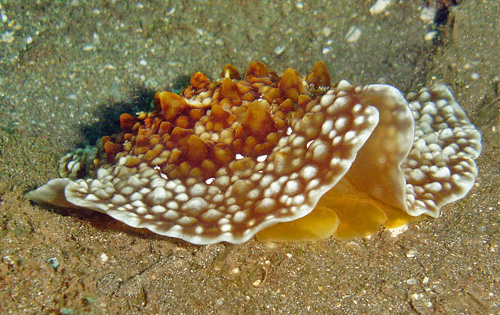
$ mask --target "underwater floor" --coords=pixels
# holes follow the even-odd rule
[[[500,158],[498,154],[500,147],[500,25],[496,18],[500,13],[500,5],[497,0],[481,1],[363,1],[355,5],[342,1],[228,1],[216,6],[206,1],[141,3],[136,1],[93,1],[0,3],[0,188],[0,312],[15,314],[320,314],[435,314],[497,314],[500,310]],[[102,135],[116,132],[120,113],[148,110],[155,91],[183,89],[197,70],[216,80],[224,64],[231,63],[243,72],[254,60],[281,74],[292,66],[303,78],[319,60],[326,63],[334,84],[343,79],[355,85],[386,83],[395,86],[405,94],[439,82],[446,84],[482,135],[482,154],[476,161],[480,170],[474,187],[466,197],[443,208],[441,217],[410,224],[402,233],[381,229],[377,235],[351,241],[329,240],[297,243],[262,243],[253,239],[241,245],[222,243],[202,247],[129,227],[101,213],[37,207],[22,195],[56,177],[59,157],[76,148],[94,143]]]

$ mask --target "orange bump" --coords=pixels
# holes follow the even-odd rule
[[[251,103],[248,107],[245,117],[244,125],[251,134],[259,136],[265,136],[271,132],[276,131],[274,124],[274,120],[271,114],[269,103],[265,100],[258,100]]]
[[[201,165],[202,167],[205,171],[206,175],[213,174],[217,170],[214,162],[210,159],[205,159],[207,160],[202,161]]]
[[[159,144],[161,141],[161,137],[159,135],[155,134],[150,137],[150,144],[151,146],[155,146]]]
[[[228,127],[229,126],[236,120],[236,116],[229,112],[230,111],[224,110],[219,104],[218,106],[217,104],[212,106],[211,110],[210,115],[209,114],[211,120],[207,124],[207,130],[209,130],[209,124],[212,128],[214,123],[219,122],[223,124],[224,128]]]
[[[191,109],[189,113],[189,117],[194,121],[198,121],[202,116],[203,118],[203,113],[200,109],[196,108],[195,109]]]
[[[315,64],[315,66],[310,74],[306,77],[306,81],[310,84],[312,84],[316,86],[314,87],[327,86],[331,86],[331,81],[329,73],[327,68],[324,62],[320,61]]]
[[[213,151],[216,159],[220,164],[225,165],[230,164],[228,163],[234,160],[234,159],[233,155],[228,151],[217,147],[214,147]]]
[[[135,167],[139,165],[142,161],[139,158],[132,156],[128,158],[126,166],[129,167]]]
[[[263,64],[259,62],[253,62],[249,67],[246,73],[245,77],[264,77],[268,75],[270,73],[269,72],[266,66]]]
[[[155,150],[148,150],[145,154],[143,159],[148,162],[152,161],[155,158],[159,155],[159,154],[160,153]]]
[[[133,125],[137,122],[137,118],[134,117],[127,113],[124,113],[120,115],[120,124],[123,131],[128,131],[132,129]]]
[[[179,128],[181,127],[175,127],[172,132],[171,135],[171,140],[177,142],[183,138],[190,136],[192,133],[193,135],[193,131],[189,129]]]
[[[112,158],[113,157],[119,152],[122,150],[122,146],[114,143],[115,142],[109,141],[108,141],[104,143],[104,149],[106,154],[108,158]]]
[[[198,165],[200,164],[207,158],[208,154],[208,145],[196,135],[192,135],[189,137],[188,144],[187,154],[188,160],[189,162],[194,165]]]
[[[295,108],[293,102],[289,99],[288,98],[284,101],[283,101],[279,107],[279,110],[286,114],[287,113],[290,111],[293,111]]]
[[[112,141],[112,138],[109,136],[103,136],[101,139],[101,144],[104,146],[106,142],[111,141]]]
[[[298,100],[298,102],[297,100],[299,106],[305,108],[307,104],[311,101],[311,98],[306,95],[302,95],[304,94],[300,95],[299,94]]]
[[[251,93],[250,92],[246,93],[240,98],[244,101],[251,102],[255,100],[255,96]]]
[[[196,72],[198,73],[193,74],[190,80],[190,83],[194,88],[199,90],[200,89],[206,88],[211,82],[207,77],[206,75],[200,72]]]
[[[169,92],[162,92],[156,93],[155,98],[158,98],[160,102],[163,115],[166,120],[171,120],[175,118],[181,113],[188,108],[188,105],[184,99],[180,96],[176,94]]]
[[[176,121],[176,125],[179,127],[187,129],[189,126],[189,121],[187,116],[183,115],[179,117],[178,117]]]
[[[237,85],[228,77],[227,77],[223,79],[222,84],[221,90],[219,98],[221,100],[224,98],[234,99],[232,100],[240,99],[240,91]]]
[[[291,99],[293,102],[297,102],[298,98],[300,94],[304,93],[304,87],[301,79],[298,74],[294,69],[288,68],[284,73],[279,83],[279,89],[283,91],[287,97]]]
[[[165,134],[167,134],[171,132],[173,128],[173,125],[169,122],[162,122],[159,127],[158,134],[161,136]]]
[[[226,64],[223,69],[223,70],[220,75],[223,78],[227,78],[239,80],[240,79],[240,75],[238,71],[234,66],[230,64]]]
[[[271,103],[275,100],[281,97],[281,91],[277,88],[271,88],[266,94],[264,97]]]
[[[150,144],[150,140],[148,136],[142,135],[138,135],[136,139],[136,146],[141,147],[145,146],[149,146]]]
[[[169,159],[168,163],[173,164],[179,164],[182,159],[181,160],[182,155],[182,151],[177,148],[175,148],[170,152],[172,152]]]

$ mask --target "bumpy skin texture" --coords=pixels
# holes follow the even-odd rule
[[[105,213],[134,227],[146,228],[158,234],[180,238],[195,244],[207,244],[219,242],[242,243],[258,233],[261,240],[310,240],[333,236],[343,238],[370,235],[383,224],[393,227],[407,223],[422,215],[438,216],[440,207],[464,196],[472,186],[477,172],[474,161],[480,151],[480,136],[444,85],[412,95],[410,105],[397,89],[386,85],[372,85],[359,89],[343,81],[333,88],[325,65],[321,61],[303,81],[294,69],[289,69],[280,77],[260,63],[252,63],[242,81],[235,67],[227,65],[222,72],[223,80],[213,83],[202,73],[192,75],[191,84],[179,95],[167,92],[156,93],[153,112],[121,115],[122,133],[103,137],[99,147],[76,151],[61,159],[60,174],[65,178],[53,180],[27,196],[38,203],[65,207],[91,209]]]
[[[479,155],[481,151],[481,136],[477,129],[469,121],[464,111],[454,99],[450,91],[443,84],[430,89],[424,88],[417,94],[411,94],[407,97],[410,101],[409,105],[415,120],[415,134],[412,147],[402,167],[404,171],[407,184],[406,188],[407,194],[406,200],[409,214],[416,215],[425,214],[434,217],[438,217],[442,206],[464,197],[473,186],[477,173],[477,168],[474,161]]]

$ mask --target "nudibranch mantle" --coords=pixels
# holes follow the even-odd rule
[[[160,92],[156,94],[153,111],[135,115],[123,114],[120,118],[122,133],[103,137],[98,146],[74,151],[61,160],[60,173],[63,178],[55,179],[26,195],[37,203],[61,207],[90,209],[105,213],[133,227],[146,228],[158,234],[179,238],[194,244],[210,244],[219,242],[242,243],[257,235],[258,240],[271,241],[315,240],[332,236],[343,239],[373,234],[383,225],[391,229],[428,216],[439,217],[441,206],[462,198],[472,188],[477,172],[475,161],[481,150],[481,137],[446,87],[441,84],[404,97],[395,87],[378,84],[355,88],[344,80],[332,87],[325,63],[318,62],[311,73],[303,80],[294,69],[287,69],[281,78],[258,62],[251,65],[243,79],[232,65],[224,67],[221,81],[213,82],[201,73],[194,74],[188,87],[179,94]]]

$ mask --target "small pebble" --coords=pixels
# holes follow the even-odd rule
[[[434,30],[429,32],[425,35],[424,39],[427,41],[430,41],[434,39],[438,34],[438,31]]]
[[[375,15],[384,12],[387,8],[392,2],[392,0],[377,0],[377,1],[369,10],[371,15]]]
[[[421,11],[420,18],[421,20],[427,23],[433,23],[434,20],[436,16],[437,10],[436,8],[426,7]]]
[[[360,38],[361,34],[361,29],[357,27],[353,26],[352,26],[347,33],[345,37],[346,41],[350,43],[354,43],[355,42]]]
[[[410,285],[413,285],[417,283],[417,280],[413,278],[406,280],[406,283]]]
[[[108,257],[105,253],[102,253],[100,256],[101,261],[103,264],[107,262],[109,258]]]
[[[403,225],[403,226],[392,229],[388,229],[388,231],[391,235],[392,237],[396,237],[407,230],[408,230],[408,226],[407,225]],[[384,80],[384,81],[386,80],[382,78],[380,79],[379,79],[379,83],[383,83],[381,82],[380,81]]]
[[[332,32],[330,28],[326,27],[325,26],[322,30],[323,35],[326,37],[328,37]]]
[[[417,252],[418,251],[413,250],[409,250],[406,254],[406,257],[410,258],[414,258],[416,256]]]
[[[284,46],[277,46],[274,51],[274,52],[276,55],[280,55],[284,52],[285,48]]]
[[[47,259],[47,261],[49,264],[53,269],[57,269],[59,266],[60,265],[57,259],[58,258],[51,258]]]
[[[6,31],[1,36],[1,41],[7,43],[12,43],[14,40],[14,35],[13,37],[14,32]]]

